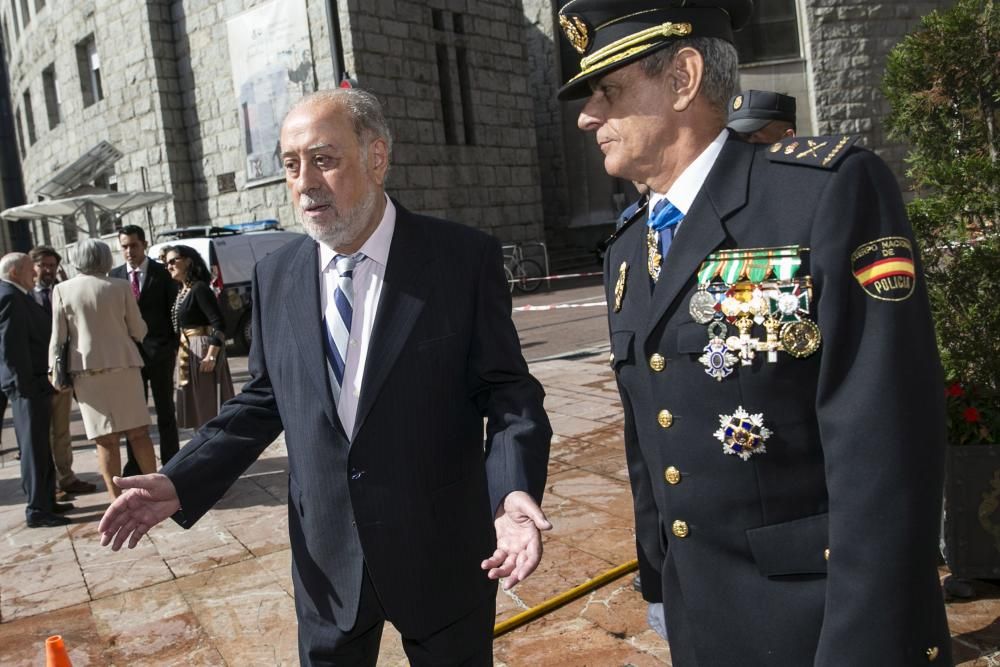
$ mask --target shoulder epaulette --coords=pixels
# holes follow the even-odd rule
[[[636,206],[635,212],[620,224],[612,234],[605,242],[606,247],[613,242],[628,228],[637,220],[645,217],[648,200],[648,195],[643,195],[635,202]]]
[[[767,148],[767,156],[773,162],[803,165],[819,168],[830,169],[834,168],[847,153],[849,148],[858,140],[860,136],[842,135],[805,137],[796,136],[787,137]]]

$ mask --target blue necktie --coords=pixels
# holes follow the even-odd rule
[[[648,227],[659,234],[661,256],[665,261],[677,226],[684,218],[684,214],[664,197],[657,204],[647,222]]]
[[[338,276],[337,283],[333,296],[336,314],[331,317],[323,317],[325,350],[330,370],[331,386],[335,403],[339,402],[343,380],[352,321],[354,292],[353,283],[353,272],[357,264],[365,259],[365,254],[357,253],[353,255],[336,255],[334,260]]]

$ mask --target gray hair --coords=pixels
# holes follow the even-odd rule
[[[696,37],[678,40],[665,48],[659,50],[640,60],[641,69],[649,77],[656,77],[663,71],[681,49],[689,47],[701,53],[705,64],[701,92],[708,102],[725,117],[728,113],[728,101],[738,92],[739,84],[738,56],[734,45],[722,39],[711,37]]]
[[[110,247],[102,241],[88,238],[78,242],[74,251],[73,264],[79,272],[88,275],[105,275],[111,270],[113,261]]]
[[[17,267],[27,255],[25,253],[17,252],[11,252],[0,258],[0,278],[11,280],[12,279],[12,275]]]
[[[384,140],[387,146],[387,154],[391,158],[392,144],[392,135],[385,118],[382,106],[377,97],[368,91],[357,88],[337,88],[317,91],[301,98],[293,104],[288,113],[289,114],[305,106],[325,103],[337,105],[349,113],[354,131],[361,145],[363,154],[367,155],[367,148],[371,141],[378,139]]]

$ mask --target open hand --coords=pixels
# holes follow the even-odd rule
[[[118,551],[127,539],[129,549],[134,548],[142,537],[155,525],[174,514],[180,507],[180,502],[174,486],[168,477],[159,473],[127,477],[114,477],[113,482],[124,491],[108,508],[101,520],[98,528],[101,535],[101,546],[107,546],[111,544],[112,551]]]
[[[504,578],[503,589],[508,590],[528,577],[535,569],[540,561],[542,553],[541,531],[550,530],[552,526],[532,497],[523,491],[514,491],[506,496],[496,515],[495,524],[497,539],[497,548],[493,555],[481,563],[482,569],[487,570],[487,576],[491,579]]]

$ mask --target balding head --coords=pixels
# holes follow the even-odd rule
[[[18,252],[14,252],[3,256],[0,260],[0,278],[16,284],[29,291],[34,287],[34,265],[30,255]]]

